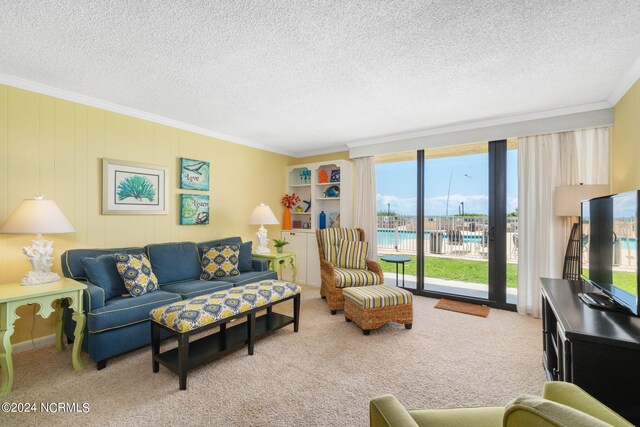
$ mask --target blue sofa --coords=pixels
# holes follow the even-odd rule
[[[276,272],[267,269],[267,261],[251,258],[251,242],[242,243],[240,236],[198,243],[188,242],[152,244],[143,247],[103,249],[75,249],[67,251],[61,255],[63,275],[86,284],[83,305],[87,321],[84,333],[83,348],[97,364],[98,369],[104,368],[109,358],[150,344],[149,310],[185,299],[263,280],[277,279]],[[159,284],[159,289],[136,297],[122,296],[121,290],[113,287],[114,280],[119,280],[114,259],[112,267],[108,264],[115,253],[144,254],[148,257]],[[221,244],[241,244],[239,268],[241,275],[212,280],[200,280],[201,268],[200,260],[204,247],[212,247]],[[75,324],[71,317],[71,310],[65,308],[65,333],[70,343],[73,339]],[[92,262],[92,268],[85,269]]]

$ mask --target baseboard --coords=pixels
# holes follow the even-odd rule
[[[13,353],[18,353],[38,348],[46,347],[55,345],[55,334],[46,336],[40,337],[30,340],[25,341],[12,345],[12,349]]]

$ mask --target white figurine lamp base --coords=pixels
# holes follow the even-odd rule
[[[267,233],[267,231],[262,224],[261,226],[256,234],[259,244],[255,251],[255,253],[260,254],[265,254],[270,253],[270,251],[267,246],[268,242]]]
[[[51,271],[53,256],[53,242],[44,239],[40,233],[36,239],[32,240],[33,245],[23,247],[22,252],[28,257],[33,269],[24,276],[21,282],[22,285],[34,285],[47,283],[61,280],[60,276],[56,273]]]

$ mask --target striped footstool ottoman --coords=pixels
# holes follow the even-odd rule
[[[360,327],[365,335],[369,335],[371,329],[376,329],[388,323],[393,322],[404,324],[406,329],[411,329],[413,320],[412,294],[406,290],[384,285],[376,285],[372,286],[343,288],[343,294],[345,299],[344,310],[345,320],[349,322],[353,321]]]

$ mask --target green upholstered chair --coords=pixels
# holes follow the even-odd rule
[[[490,407],[406,410],[394,396],[386,395],[373,399],[370,403],[370,427],[470,426],[479,427],[501,426],[516,427],[524,426],[529,427],[563,426],[580,427],[595,426],[634,427],[630,423],[576,385],[564,382],[547,382],[544,386],[543,397],[522,396],[502,407]]]

